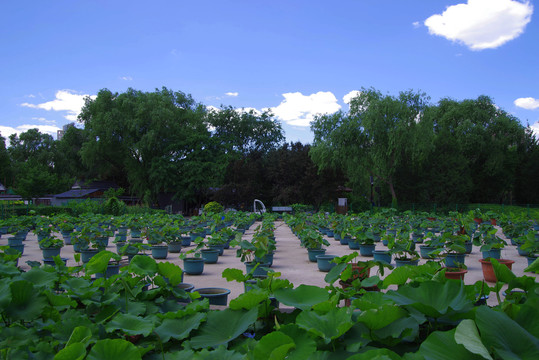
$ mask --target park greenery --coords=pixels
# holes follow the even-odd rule
[[[489,284],[481,281],[471,284],[447,279],[439,262],[430,261],[423,265],[394,268],[375,261],[358,262],[356,252],[335,260],[337,264],[325,277],[326,287],[292,284],[275,271],[253,282],[252,274],[229,268],[222,273],[223,281],[238,281],[250,285],[244,293],[231,300],[226,308],[212,306],[196,292],[186,292],[180,286],[183,276],[183,268],[165,261],[157,261],[143,253],[132,256],[115,274],[106,275],[108,267],[116,265],[123,254],[102,250],[84,264],[76,258],[76,266],[67,266],[58,255],[51,266],[30,261],[31,268],[23,272],[17,264],[21,254],[4,245],[0,250],[0,355],[7,359],[185,359],[513,359],[535,359],[539,356],[538,303],[539,288],[533,276],[517,276],[505,266],[492,259],[497,282]],[[177,237],[184,231],[208,230],[212,239],[227,226],[240,231],[240,224],[251,225],[260,237],[251,240],[255,257],[273,250],[259,243],[272,235],[278,214],[257,215],[239,212],[210,212],[199,217],[161,214],[114,217],[89,213],[76,217],[60,215],[52,217],[33,216],[5,219],[0,225],[3,232],[13,234],[33,228],[69,229],[80,228],[93,242],[105,232],[110,236],[125,227],[132,231],[143,229],[149,242],[151,233],[166,230]],[[298,236],[298,246],[314,233],[321,234],[328,230],[373,229],[396,230],[396,237],[417,229],[446,233],[456,231],[471,238],[475,231],[482,232],[482,224],[478,220],[495,216],[502,231],[512,238],[537,232],[537,220],[524,217],[482,213],[478,211],[435,218],[425,213],[399,213],[390,208],[375,214],[367,212],[347,216],[321,213],[301,213],[283,216],[283,220]],[[350,264],[369,269],[379,268],[376,274],[355,273]],[[484,303],[486,296],[497,297],[497,305],[489,306]],[[535,260],[526,271],[538,272],[539,260]],[[361,237],[361,231],[354,230],[355,237]]]
[[[285,143],[281,124],[270,111],[258,112],[224,106],[211,110],[185,93],[162,88],[150,93],[129,89],[121,94],[102,89],[95,99],[87,99],[75,127],[68,128],[61,140],[55,141],[51,136],[32,129],[6,139],[0,136],[0,182],[26,199],[67,191],[75,181],[110,180],[147,205],[154,205],[161,194],[166,193],[197,207],[214,199],[227,207],[248,208],[256,197],[268,205],[306,204],[318,209],[336,201],[336,197],[348,197],[357,210],[370,208],[372,175],[374,202],[381,205],[408,203],[466,204],[471,203],[539,204],[539,145],[529,127],[525,127],[513,116],[498,107],[486,96],[459,101],[444,98],[435,104],[422,92],[406,91],[395,96],[385,95],[374,89],[364,89],[351,101],[349,111],[317,116],[311,125],[314,136],[313,144]]]

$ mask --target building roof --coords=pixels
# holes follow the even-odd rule
[[[93,193],[101,190],[102,189],[95,188],[93,189],[79,189],[73,190],[73,189],[63,193],[55,195],[56,198],[81,198]]]

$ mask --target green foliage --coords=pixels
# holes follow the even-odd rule
[[[207,214],[216,214],[222,212],[224,209],[224,207],[220,204],[217,202],[213,201],[204,205],[204,212]]]

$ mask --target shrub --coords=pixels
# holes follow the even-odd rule
[[[224,208],[220,203],[213,201],[208,203],[204,206],[204,212],[210,214],[218,213],[223,211],[224,209]]]

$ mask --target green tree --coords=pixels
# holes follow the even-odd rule
[[[56,144],[51,135],[40,133],[38,129],[31,129],[18,135],[13,133],[10,137],[10,146],[8,150],[13,163],[14,179],[14,185],[15,191],[25,199],[30,199],[67,190],[72,182],[72,178],[67,174],[59,173],[55,168],[55,161],[57,157]]]
[[[81,157],[86,166],[95,170],[95,177],[114,180],[150,204],[154,204],[160,192],[173,192],[179,198],[190,200],[196,199],[197,194],[215,183],[213,176],[220,165],[215,159],[215,151],[205,119],[206,112],[205,107],[194,101],[190,95],[164,88],[151,93],[128,89],[124,94],[113,93],[106,89],[100,91],[96,99],[87,99],[78,120],[84,124],[88,139],[82,146]]]
[[[6,188],[11,185],[12,176],[11,171],[11,161],[9,153],[6,147],[5,138],[0,135],[0,180]]]
[[[330,115],[317,116],[311,126],[314,133],[314,140],[311,152],[312,159],[320,168],[341,167],[354,184],[366,187],[369,175],[386,184],[390,192],[393,205],[397,200],[397,194],[395,190],[396,172],[403,162],[416,165],[422,163],[432,149],[432,124],[423,115],[430,99],[423,93],[409,91],[400,93],[398,97],[384,95],[373,89],[362,89],[359,95],[351,101],[349,113],[340,112]]]

